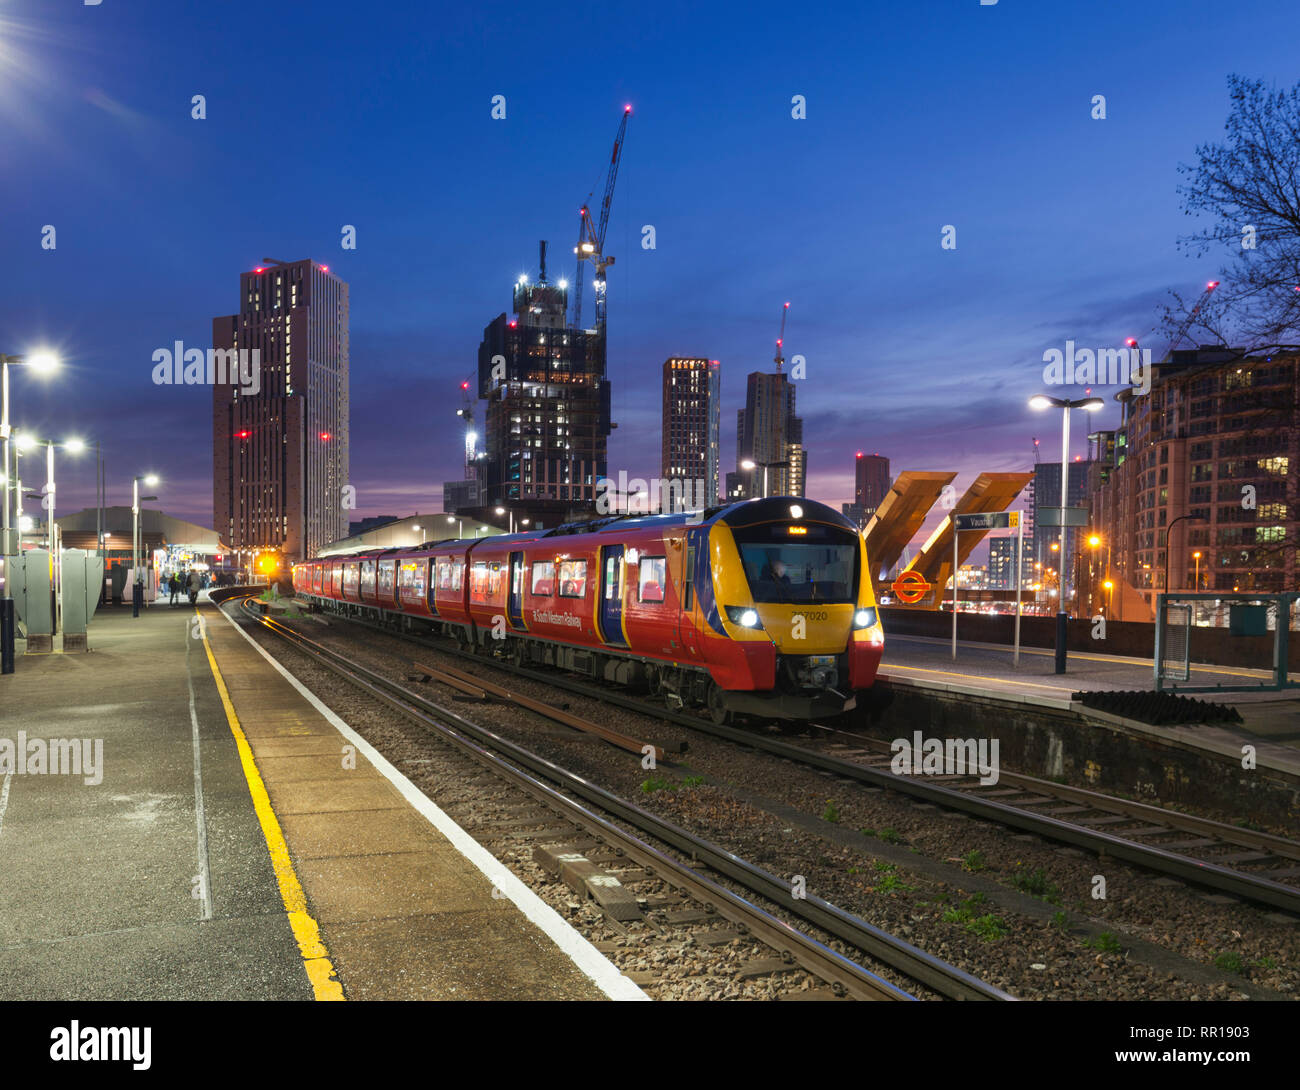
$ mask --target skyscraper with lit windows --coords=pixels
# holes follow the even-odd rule
[[[232,549],[280,551],[289,562],[316,555],[322,546],[346,537],[353,503],[349,488],[349,286],[323,265],[307,260],[263,265],[240,275],[240,312],[213,320],[213,349],[257,352],[259,368],[256,384],[215,383],[213,393],[213,526]]]

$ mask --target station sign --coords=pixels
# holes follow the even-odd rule
[[[1067,527],[1084,527],[1090,524],[1088,508],[1076,508],[1042,507],[1037,510],[1037,525],[1044,526],[1059,527],[1063,525]],[[1066,519],[1062,522],[1062,513]]]
[[[905,604],[915,604],[927,595],[933,587],[926,578],[917,570],[906,570],[899,575],[890,587],[898,599]]]
[[[957,531],[1003,529],[1014,529],[1020,526],[1020,511],[1001,511],[976,513],[958,514],[954,515],[954,526]]]

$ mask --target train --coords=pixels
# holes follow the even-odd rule
[[[316,608],[410,632],[428,632],[454,639],[462,650],[502,657],[519,666],[560,669],[660,698],[671,708],[699,709],[721,724],[742,718],[801,720],[848,712],[875,680],[885,644],[863,535],[852,521],[824,504],[797,497],[781,496],[733,502],[694,512],[611,516],[547,529],[316,558],[292,565],[294,593]]]

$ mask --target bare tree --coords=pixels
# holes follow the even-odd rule
[[[1212,218],[1205,230],[1179,239],[1179,247],[1198,256],[1224,248],[1234,256],[1222,267],[1220,286],[1197,314],[1193,328],[1206,331],[1220,344],[1240,344],[1250,356],[1272,355],[1300,350],[1300,83],[1288,91],[1271,91],[1261,82],[1234,75],[1228,79],[1231,108],[1225,124],[1226,142],[1199,145],[1196,165],[1179,165],[1186,182],[1178,187],[1185,215]],[[1176,296],[1177,304],[1166,309],[1166,326],[1177,329],[1189,312],[1183,300]]]

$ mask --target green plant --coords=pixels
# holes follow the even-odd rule
[[[897,844],[902,843],[904,838],[896,830],[891,827],[885,827],[879,831],[879,838],[888,843]]]
[[[966,853],[962,858],[962,867],[969,872],[974,873],[983,870],[986,864],[986,860],[983,852],[978,850],[973,850]]]
[[[821,816],[823,820],[832,823],[838,823],[840,820],[840,813],[834,801],[828,799],[826,806]]]
[[[1025,893],[1045,900],[1054,904],[1060,904],[1060,890],[1049,881],[1044,870],[1040,867],[1031,871],[1019,870],[1013,875],[1012,880],[1016,888]]]
[[[862,827],[859,831],[861,835],[869,837],[874,837],[878,834],[874,828]]]
[[[1268,956],[1259,959],[1254,963],[1256,967],[1267,970],[1273,970],[1277,968],[1277,963],[1275,959]]]
[[[642,782],[641,787],[642,792],[649,794],[661,790],[666,790],[671,791],[676,789],[678,785],[667,779],[658,777],[652,777]]]
[[[703,785],[705,782],[705,776],[688,776],[683,779],[681,787],[694,787]]]
[[[1103,932],[1084,941],[1085,945],[1102,953],[1118,953],[1122,951],[1122,947],[1116,936],[1109,932]]]
[[[1005,922],[993,913],[977,915],[975,909],[987,900],[982,894],[974,894],[963,903],[955,906],[944,913],[942,918],[945,922],[962,924],[966,929],[986,941],[991,941],[1004,937],[1009,930]]]
[[[1241,955],[1235,952],[1222,952],[1215,956],[1213,963],[1219,970],[1236,974],[1242,974],[1245,970],[1245,964]]]
[[[900,878],[894,873],[885,873],[875,888],[879,891],[884,892],[910,892],[915,888],[902,882]]]
[[[857,866],[852,866],[848,868],[847,873],[851,875],[861,874],[861,868]]]
[[[1063,911],[1058,911],[1051,917],[1051,925],[1062,931],[1067,930],[1069,922],[1067,913]]]
[[[891,872],[896,870],[896,865],[890,862],[882,860],[874,860],[873,865],[875,870],[883,872]]]

